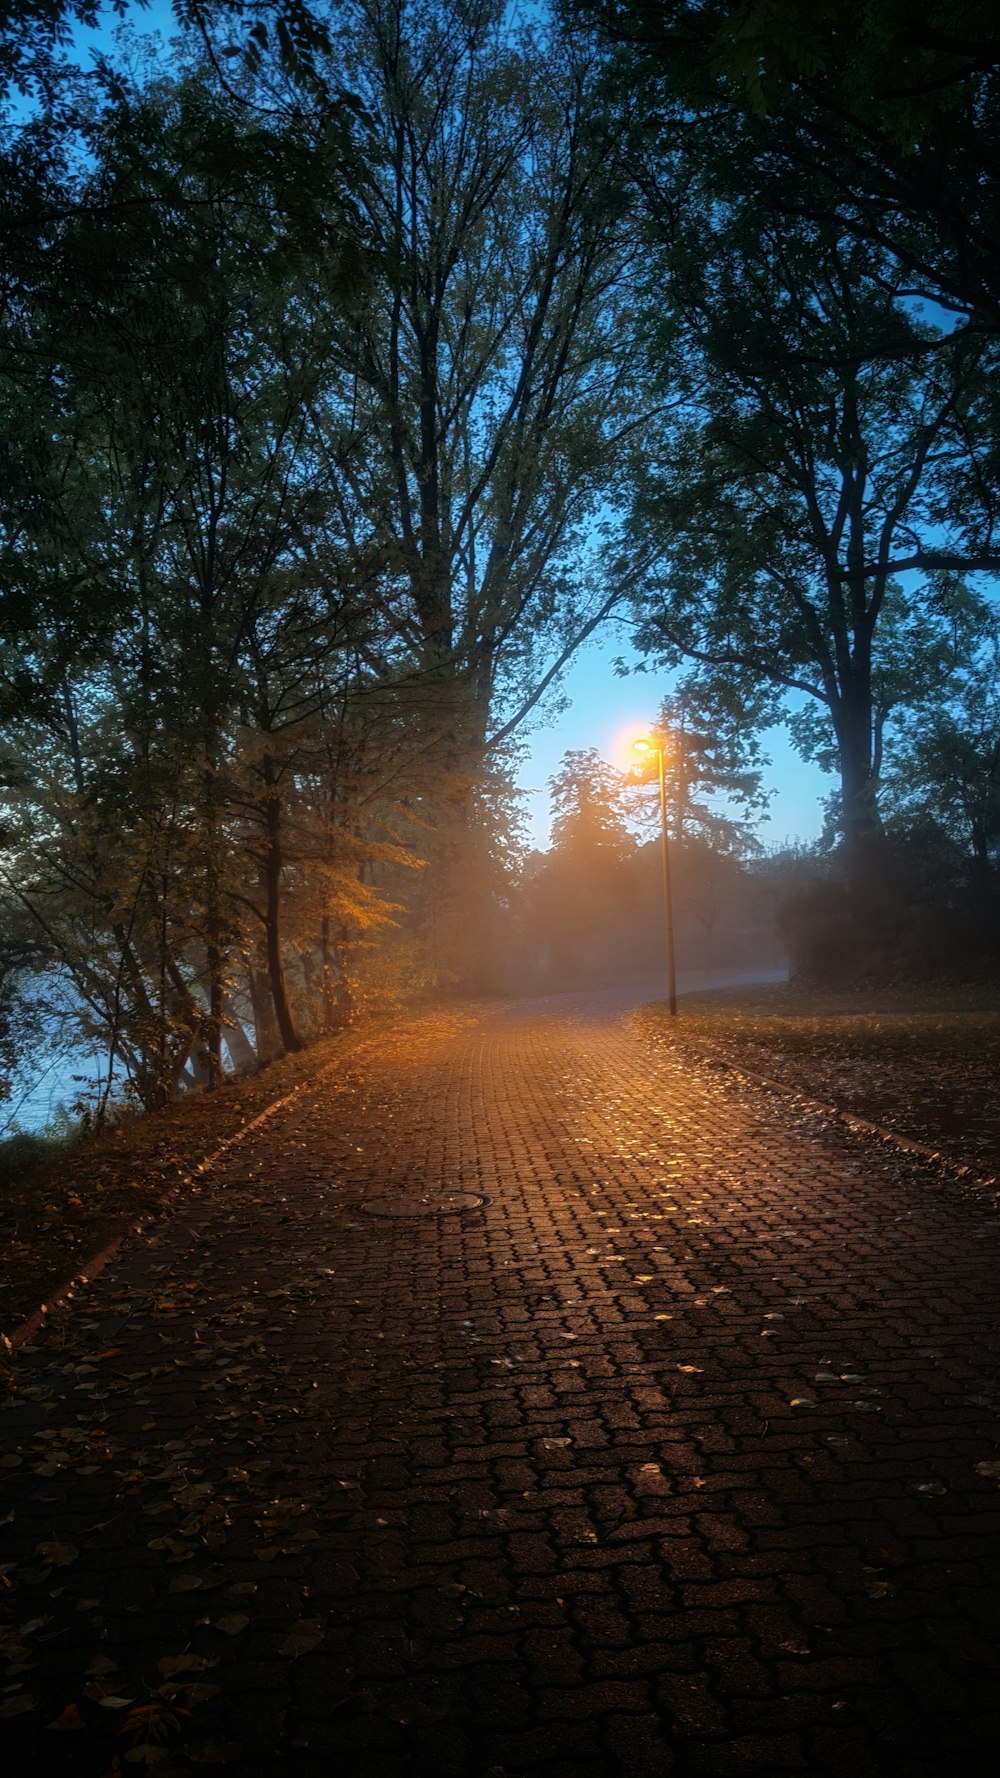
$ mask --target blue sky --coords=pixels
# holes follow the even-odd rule
[[[629,740],[647,728],[671,683],[666,675],[650,672],[621,677],[614,672],[613,659],[630,653],[617,628],[595,638],[582,649],[565,675],[560,689],[543,704],[520,737],[527,751],[516,777],[526,797],[530,843],[543,848],[549,844],[548,778],[557,771],[565,752],[596,747],[610,763],[625,767],[630,763]],[[822,826],[821,798],[833,787],[830,779],[797,758],[783,729],[777,729],[767,736],[767,753],[772,757],[764,782],[775,792],[768,817],[759,825],[759,837],[769,851],[790,842],[815,840]],[[166,42],[176,30],[169,0],[151,0],[147,7],[130,6],[125,18],[141,36],[158,32]],[[86,68],[90,48],[109,49],[118,21],[109,9],[96,32],[78,26],[73,31],[75,54]],[[566,709],[558,709],[560,698],[566,701]]]
[[[526,797],[531,843],[544,849],[549,842],[548,778],[558,770],[565,751],[595,748],[612,764],[624,767],[630,763],[629,741],[647,729],[670,686],[669,675],[652,671],[620,677],[614,671],[613,660],[630,653],[615,630],[585,646],[565,675],[560,693],[569,703],[564,712],[547,714],[545,705],[521,737],[528,750],[516,778]],[[764,775],[765,786],[775,792],[768,817],[759,825],[758,836],[768,851],[792,842],[810,842],[818,838],[824,820],[820,800],[834,788],[834,780],[798,758],[784,729],[769,731],[765,748],[772,761]]]

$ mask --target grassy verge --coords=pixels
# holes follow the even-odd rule
[[[98,1137],[81,1136],[62,1142],[16,1141],[6,1159],[0,1147],[0,1334],[9,1334],[95,1254],[140,1219],[154,1213],[166,1193],[186,1179],[206,1156],[265,1110],[331,1063],[349,1064],[353,1053],[382,1032],[388,1037],[400,1021],[399,1015],[321,1041],[302,1054],[283,1058],[252,1075],[229,1082],[215,1093],[195,1095],[153,1115],[128,1117]]]
[[[678,1020],[672,1022],[662,1006],[647,1007],[642,1016],[658,1039],[710,1048],[725,1058],[937,1149],[952,1160],[990,1177],[1000,1169],[1000,998],[996,989],[894,989],[817,992],[784,985],[714,991],[682,998]]]

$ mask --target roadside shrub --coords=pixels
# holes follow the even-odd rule
[[[926,844],[927,836],[898,835],[879,837],[866,857],[854,858],[849,882],[842,857],[816,863],[814,874],[791,891],[779,906],[777,923],[788,952],[791,978],[805,985],[821,987],[904,982],[977,981],[1000,978],[1000,900],[997,883],[968,876],[946,850]]]

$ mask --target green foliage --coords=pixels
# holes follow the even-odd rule
[[[957,873],[970,873],[985,890],[1000,877],[1000,643],[995,616],[985,614],[976,640],[979,646],[963,650],[945,700],[935,698],[908,721],[894,751],[887,787],[888,805],[897,824],[911,828],[917,823],[930,824],[953,846]]]
[[[635,848],[629,818],[634,819],[636,796],[619,772],[603,760],[596,748],[567,752],[558,772],[550,778],[553,844],[560,850],[571,854],[583,865],[587,859],[619,861]]]
[[[762,213],[791,223],[807,215],[890,257],[914,290],[995,335],[1000,321],[1000,264],[997,204],[1000,88],[1000,33],[990,0],[933,0],[916,8],[906,0],[661,0],[564,0],[563,12],[595,30],[604,44],[613,87],[638,99],[641,134],[666,142],[715,136],[735,124],[741,138],[732,172]],[[657,205],[661,215],[673,206],[670,198]]]
[[[752,821],[765,812],[771,794],[762,790],[762,752],[753,726],[757,700],[752,693],[749,702],[744,689],[732,675],[716,682],[690,674],[661,705],[655,732],[664,749],[665,788],[668,822],[672,837],[678,841],[697,838],[721,856],[741,857],[760,849],[752,831]]]
[[[322,948],[324,978],[336,970],[336,946],[389,920],[393,906],[363,876],[374,861],[402,856],[377,808],[380,788],[399,768],[398,719],[371,746],[376,711],[362,702],[388,678],[391,635],[357,569],[344,575],[334,518],[338,498],[310,437],[312,404],[324,400],[328,433],[339,392],[333,320],[353,298],[358,247],[337,155],[324,156],[299,126],[261,124],[255,114],[211,95],[196,74],[171,83],[158,74],[90,122],[91,159],[75,180],[41,280],[7,336],[10,382],[35,421],[10,448],[28,497],[0,534],[10,615],[4,679],[7,708],[9,895],[44,943],[46,966],[68,974],[86,1026],[109,1046],[143,1104],[157,1104],[186,1080],[219,1079],[224,1028],[238,1048],[240,979],[266,978],[285,1045],[298,1039],[285,969],[300,982],[301,1015],[314,1030],[332,1017],[330,983],[310,989],[311,950]]]
[[[744,735],[780,715],[786,694],[804,695],[811,710],[792,718],[793,736],[804,752],[839,771],[843,828],[852,842],[878,823],[877,796],[887,726],[896,714],[921,702],[945,678],[956,626],[968,628],[981,609],[948,566],[993,560],[969,551],[971,500],[955,519],[952,480],[967,460],[969,428],[979,425],[980,362],[963,342],[948,342],[905,309],[890,265],[807,222],[793,230],[764,224],[735,197],[717,211],[710,243],[702,245],[700,208],[676,228],[660,259],[675,300],[667,338],[661,338],[659,298],[650,303],[647,350],[661,356],[662,376],[682,397],[664,420],[655,459],[635,465],[637,546],[655,562],[639,611],[641,644],[670,665],[693,657],[698,666],[691,686],[711,706],[739,692],[749,713]],[[983,501],[980,524],[989,532],[988,501]]]
[[[637,529],[631,553],[651,563],[639,640],[666,661],[696,660],[698,693],[711,707],[733,677],[756,702],[755,723],[774,721],[796,700],[792,735],[805,752],[840,775],[834,816],[852,848],[879,826],[879,785],[893,731],[948,686],[950,633],[956,609],[976,602],[944,574],[996,573],[997,423],[995,376],[1000,299],[997,161],[1000,45],[994,13],[980,1],[915,9],[899,0],[749,0],[734,6],[719,0],[578,0],[563,11],[600,44],[605,91],[618,119],[650,243],[644,347],[660,366],[663,413],[660,449],[635,464]]]
[[[535,855],[529,866],[525,886],[529,928],[535,943],[545,947],[549,968],[558,979],[584,973],[595,958],[613,954],[612,935],[617,935],[623,919],[634,918],[638,902],[637,843],[633,827],[639,792],[594,749],[567,752],[558,772],[550,778],[553,848],[548,854]]]
[[[9,138],[7,208],[13,223],[0,370],[17,422],[2,447],[10,502],[0,517],[4,653],[0,662],[11,908],[44,942],[45,968],[70,980],[84,1029],[108,1047],[100,1117],[118,1068],[145,1105],[301,1042],[408,988],[475,979],[509,907],[513,849],[509,785],[490,759],[494,710],[505,733],[534,702],[550,642],[567,658],[585,588],[572,556],[607,479],[627,403],[614,337],[626,254],[606,163],[590,124],[587,68],[561,68],[541,30],[511,32],[499,6],[403,6],[391,1],[292,29],[296,7],[181,8],[205,43],[166,65],[133,42],[92,81],[68,69]],[[38,26],[57,65],[55,11]]]
[[[316,84],[319,58],[330,49],[329,27],[318,11],[304,0],[171,0],[175,28],[188,31],[226,60],[237,57],[251,74],[258,72],[272,55],[288,75],[306,84]],[[130,11],[147,12],[149,0],[7,0],[0,24],[0,95],[7,88],[50,105],[59,103],[75,27],[95,29],[109,19],[124,19]],[[113,99],[123,95],[119,77],[108,57],[97,58],[103,84]],[[225,41],[217,53],[213,41],[219,30]]]

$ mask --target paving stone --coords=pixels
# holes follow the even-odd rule
[[[621,992],[414,1015],[403,1042],[360,1039],[356,1061],[235,1146],[164,1223],[128,1248],[17,1360],[18,1391],[0,1411],[3,1501],[5,1582],[0,1650],[9,1660],[0,1752],[44,1778],[105,1778],[135,1738],[99,1692],[188,1710],[165,1733],[172,1772],[210,1770],[222,1748],[235,1778],[517,1778],[696,1778],[702,1773],[768,1778],[991,1778],[1000,1761],[1000,1488],[987,1471],[1000,1445],[998,1222],[958,1196],[930,1162],[898,1155],[801,1105],[649,1042]],[[360,1213],[363,1198],[440,1189],[486,1194],[485,1208],[439,1217],[376,1218]],[[49,1730],[71,1705],[85,1728]]]

